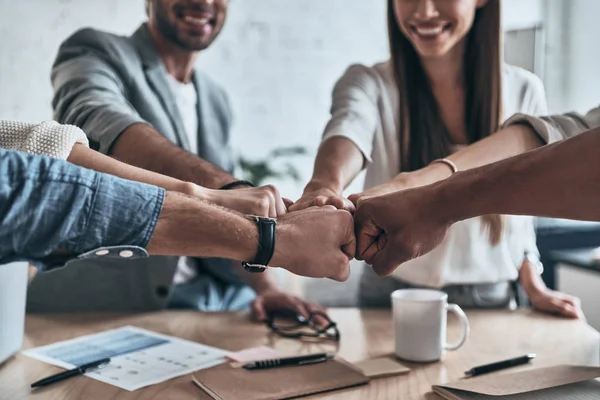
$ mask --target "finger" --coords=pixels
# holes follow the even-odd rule
[[[352,217],[349,213],[344,211],[342,219],[345,220],[341,226],[343,227],[343,236],[341,239],[341,247],[342,251],[346,256],[350,260],[354,259],[356,255],[356,251],[357,247],[356,243],[356,239],[354,231],[354,221]]]
[[[252,303],[251,306],[251,311],[252,319],[256,321],[263,321],[267,319],[266,311],[264,307],[263,297],[258,296]]]
[[[378,242],[381,236],[386,233],[379,227],[374,222],[370,217],[367,208],[361,206],[354,215],[355,223],[356,249],[356,258],[359,259],[369,260],[373,258],[379,250]]]
[[[310,315],[310,314],[305,304],[301,299],[297,298],[292,298],[291,305],[290,303],[290,308],[295,311],[298,315],[302,316],[307,321]]]
[[[294,203],[293,201],[287,198],[282,197],[282,200],[287,210],[290,210],[291,207],[293,207]]]
[[[347,211],[353,214],[356,210],[356,209],[353,203],[347,199],[337,196],[332,196],[327,199],[327,203],[328,205],[332,205],[338,209]]]
[[[582,314],[580,306],[580,302],[579,298],[570,296],[566,296],[566,297],[562,299],[561,310],[561,314],[567,317],[572,318],[581,318]]]
[[[328,315],[328,314],[324,308],[318,305],[305,302],[305,306],[311,314],[312,313],[322,313],[326,315]],[[315,324],[319,327],[321,327],[326,326],[329,322],[326,318],[320,315],[316,315],[313,320]]]
[[[327,204],[327,199],[329,199],[325,196],[316,196],[313,200],[312,205],[315,206],[323,206]]]
[[[336,210],[338,209],[331,205],[325,205],[321,206],[312,206],[306,209],[305,212],[309,213],[310,212],[317,212],[330,211],[328,212],[334,211],[338,211]]]
[[[344,209],[344,199],[340,197],[336,196],[332,196],[328,198],[327,199],[326,204],[331,205],[337,208],[338,209]]]
[[[276,213],[278,218],[279,217],[287,213],[287,206],[280,194],[278,190],[274,193],[275,205]]]
[[[302,198],[288,206],[288,212],[292,212],[299,211],[306,208],[305,203],[304,203]]]
[[[563,304],[563,302],[559,299],[555,297],[552,297],[547,300],[544,301],[541,305],[541,309],[552,313],[558,314],[562,314]]]
[[[363,193],[357,193],[349,196],[348,199],[354,206],[358,206],[358,201],[360,198],[362,194]]]
[[[380,250],[373,260],[373,270],[379,275],[383,277],[388,276],[402,263],[411,259],[405,255],[400,251],[393,249],[387,246]]]
[[[349,278],[350,274],[350,268],[349,261],[346,255],[341,252],[338,261],[333,263],[336,267],[335,272],[330,278],[337,281],[341,282],[345,282]]]
[[[562,315],[569,318],[578,319],[579,317],[579,313],[577,308],[569,304],[564,303],[562,307],[561,312]]]
[[[265,191],[267,198],[269,202],[269,208],[268,212],[270,218],[277,218],[278,214],[277,205],[277,200],[275,196],[270,190],[266,189]]]

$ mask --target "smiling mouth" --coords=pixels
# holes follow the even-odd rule
[[[176,14],[177,18],[192,27],[199,28],[203,28],[212,26],[215,22],[214,14],[203,10],[199,10],[191,8],[181,8],[176,10]]]
[[[447,22],[447,24],[435,26],[421,26],[411,25],[411,30],[419,36],[425,38],[429,39],[438,37],[440,35],[451,28],[451,24]]]

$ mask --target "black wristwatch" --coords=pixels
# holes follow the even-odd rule
[[[248,216],[248,218],[256,222],[258,229],[258,250],[254,259],[250,262],[242,262],[242,265],[246,271],[254,273],[261,273],[266,270],[273,255],[275,248],[276,228],[277,222],[275,219],[271,218],[255,216]]]

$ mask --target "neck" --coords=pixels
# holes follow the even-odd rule
[[[186,50],[165,38],[155,26],[151,23],[149,23],[149,28],[150,34],[154,42],[156,48],[163,62],[168,73],[180,82],[187,83],[191,80],[194,64],[198,54],[198,51],[192,51]]]
[[[422,65],[430,81],[433,88],[440,87],[444,88],[462,86],[463,82],[464,66],[464,54],[465,50],[463,42],[461,42],[451,51],[441,57],[431,58],[422,58]]]

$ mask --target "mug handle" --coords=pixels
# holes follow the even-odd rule
[[[462,346],[465,342],[469,335],[470,329],[469,322],[464,312],[458,305],[454,304],[446,304],[446,310],[455,314],[460,320],[463,327],[463,332],[462,336],[458,342],[454,344],[445,344],[445,350],[456,350]]]

